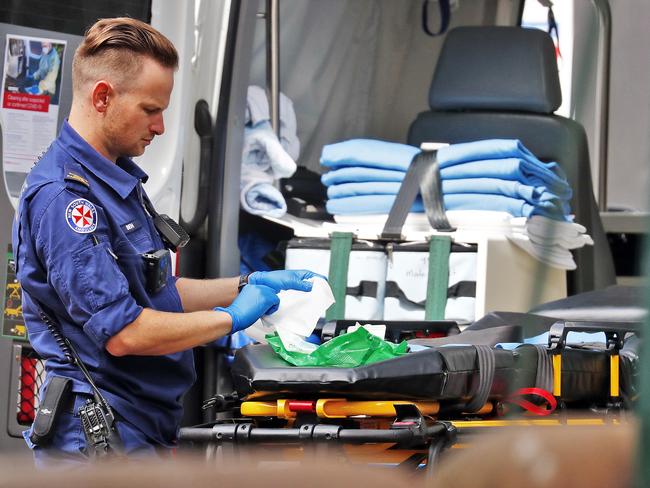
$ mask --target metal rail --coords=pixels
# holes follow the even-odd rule
[[[441,422],[428,426],[421,431],[416,428],[392,429],[347,429],[337,425],[310,424],[297,428],[271,428],[257,427],[250,423],[236,424],[218,424],[211,427],[189,427],[180,429],[179,439],[186,442],[207,443],[217,443],[228,442],[241,443],[248,442],[271,443],[303,443],[308,442],[331,441],[354,444],[375,443],[394,443],[400,445],[418,444],[437,437],[443,437],[456,432],[449,425]]]
[[[280,138],[279,110],[280,74],[279,33],[279,0],[267,0],[266,7],[266,59],[267,93],[270,104],[270,112],[272,129]]]
[[[601,212],[607,210],[607,201],[608,153],[610,70],[611,40],[611,12],[608,0],[591,0],[598,14],[599,28],[597,71],[596,104],[596,126],[595,137],[596,159],[598,167],[598,207]]]

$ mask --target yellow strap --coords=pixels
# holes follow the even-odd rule
[[[552,355],[553,367],[553,395],[557,397],[561,397],[561,381],[562,361],[561,354],[560,353]]]
[[[618,354],[612,354],[610,357],[610,396],[617,399],[620,395],[619,381],[620,367],[620,358]]]

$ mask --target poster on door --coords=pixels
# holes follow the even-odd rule
[[[15,207],[17,202],[25,177],[39,157],[55,139],[60,101],[62,70],[66,41],[45,38],[20,36],[7,34],[5,50],[0,103],[2,134],[2,151],[4,178],[7,192]]]

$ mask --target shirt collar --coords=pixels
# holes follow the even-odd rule
[[[125,157],[118,158],[116,164],[106,158],[98,152],[87,142],[69,125],[65,119],[58,139],[63,149],[73,157],[81,164],[118,193],[122,199],[126,198],[140,181],[146,182],[149,176],[130,159]]]

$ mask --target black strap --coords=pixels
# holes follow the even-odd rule
[[[450,286],[449,285],[447,293],[447,298],[460,298],[464,297],[471,298],[476,298],[476,281],[460,281]]]
[[[361,280],[358,286],[352,287],[348,286],[346,289],[346,296],[363,297],[371,297],[376,298],[377,296],[378,283],[375,281],[369,281]]]
[[[434,37],[442,34],[446,32],[448,28],[450,19],[450,4],[449,0],[437,0],[439,7],[441,20],[440,21],[440,27],[438,31],[434,33],[429,29],[428,22],[428,8],[429,0],[424,0],[422,8],[422,28],[427,35]]]
[[[427,150],[416,154],[410,164],[388,216],[380,238],[387,240],[403,240],[402,229],[408,214],[418,194],[421,192],[428,220],[433,228],[440,231],[454,231],[448,221],[445,212],[436,150],[431,151]]]
[[[346,289],[346,296],[363,297],[377,298],[378,283],[374,281],[361,280],[357,286],[348,286]],[[447,298],[459,298],[461,297],[476,298],[476,282],[470,281],[460,281],[447,288]],[[397,298],[401,301],[407,302],[419,306],[424,306],[427,300],[415,301],[408,298],[397,282],[393,281],[386,281],[385,298]]]
[[[447,298],[459,298],[461,297],[476,298],[476,282],[470,281],[461,281],[447,288]],[[408,298],[397,282],[391,281],[386,281],[385,298],[397,298],[403,301],[419,306],[424,306],[427,300],[415,301]],[[348,287],[348,295],[359,296],[376,296],[376,282],[368,282],[362,281],[358,287]],[[374,289],[371,287],[374,283]],[[371,293],[366,295],[366,292]]]
[[[152,219],[158,217],[159,213],[155,209],[155,208],[144,191],[141,183],[138,183],[137,190],[137,194],[141,204],[145,209]]]
[[[491,346],[481,345],[475,345],[477,356],[477,362],[479,377],[477,388],[475,393],[471,400],[464,406],[464,411],[468,413],[478,412],[484,406],[488,399],[493,383],[496,365],[494,351]]]
[[[393,240],[402,240],[402,229],[408,214],[415,200],[419,190],[419,157],[421,153],[418,153],[411,162],[399,189],[388,216],[381,235],[382,239]]]
[[[548,347],[545,345],[534,345],[537,352],[537,367],[535,383],[535,387],[543,389],[552,392],[553,390],[553,369],[552,360],[548,351]]]
[[[438,231],[447,232],[451,232],[455,230],[450,224],[448,220],[445,212],[440,171],[437,155],[437,150],[432,151],[422,151],[420,154],[423,161],[419,179],[420,193],[422,197],[427,218],[431,226]]]
[[[178,252],[178,249],[183,247],[190,241],[190,236],[183,227],[166,214],[159,214],[155,209],[152,203],[143,190],[141,182],[137,187],[138,197],[145,210],[152,218],[154,227],[166,248],[173,252]]]

